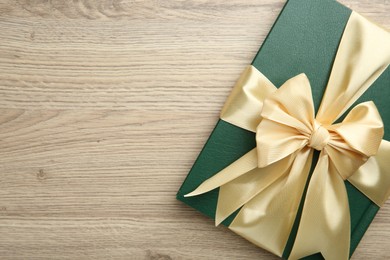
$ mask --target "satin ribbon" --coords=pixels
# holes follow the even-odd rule
[[[349,181],[380,207],[390,195],[390,142],[383,140],[383,123],[373,102],[365,102],[354,107],[347,115],[341,123],[333,124],[363,94],[390,64],[390,37],[388,32],[367,20],[356,13],[352,12],[341,40],[329,80],[318,112],[315,116],[309,80],[303,73],[288,80],[278,89],[260,72],[252,66],[248,67],[241,76],[221,112],[221,119],[240,127],[256,133],[257,147],[212,177],[203,182],[199,187],[185,196],[196,196],[220,187],[215,220],[216,226],[238,209],[240,209],[229,228],[255,244],[281,257],[293,225],[309,174],[312,162],[313,150],[319,150],[320,154],[308,187],[298,231],[289,259],[298,259],[319,252],[327,259],[348,259],[350,243],[350,217],[348,201],[344,180]]]

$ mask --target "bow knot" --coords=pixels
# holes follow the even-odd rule
[[[320,124],[316,121],[315,122],[315,127],[309,139],[308,146],[316,150],[321,151],[328,143],[330,139],[330,135],[327,129]]]

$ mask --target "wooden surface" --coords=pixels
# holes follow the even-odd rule
[[[215,124],[221,107],[233,84],[244,67],[250,63],[286,0],[240,1],[192,1],[134,0],[126,1],[0,0],[0,259],[278,259],[222,227],[215,228],[213,222],[194,210],[175,200],[176,193]],[[380,211],[354,255],[353,259],[385,259],[390,257],[390,201]],[[390,0],[341,0],[345,4],[390,29]]]

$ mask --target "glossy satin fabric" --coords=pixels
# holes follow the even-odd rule
[[[309,80],[304,73],[289,79],[278,89],[262,74],[252,66],[248,67],[241,76],[221,113],[221,119],[248,130],[256,132],[257,147],[232,164],[201,184],[197,189],[186,196],[195,196],[220,187],[215,222],[219,224],[237,209],[241,208],[229,228],[250,241],[281,257],[293,225],[311,166],[313,150],[321,151],[308,187],[301,219],[295,242],[289,259],[297,259],[319,252],[327,259],[348,259],[350,240],[350,217],[347,195],[344,182],[347,179],[380,207],[388,197],[390,192],[390,143],[382,139],[383,135],[383,123],[373,102],[366,102],[358,105],[352,109],[341,123],[333,124],[370,86],[390,64],[390,37],[388,32],[353,12],[348,22],[339,47],[326,90],[319,111],[315,117]]]

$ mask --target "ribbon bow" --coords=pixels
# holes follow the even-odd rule
[[[371,49],[390,50],[390,39],[385,31],[353,12],[349,20],[338,50],[326,91],[316,117],[314,117],[314,108],[309,80],[303,73],[288,80],[278,89],[260,72],[252,66],[248,67],[238,81],[221,114],[221,119],[243,128],[256,132],[257,147],[221,171],[205,181],[197,188],[186,196],[195,196],[220,187],[215,220],[216,226],[239,208],[239,212],[229,226],[232,230],[262,248],[281,256],[288,240],[310,172],[314,150],[321,151],[308,186],[297,235],[289,259],[296,259],[320,252],[327,259],[348,259],[350,242],[350,217],[347,194],[344,181],[348,180],[378,205],[383,204],[389,194],[390,179],[389,166],[390,143],[382,139],[384,133],[382,120],[373,102],[365,102],[354,107],[345,117],[341,123],[334,123],[370,86],[388,66],[390,59],[388,54],[372,58]],[[385,35],[385,41],[371,41],[379,36]],[[353,58],[354,62],[348,62]]]

